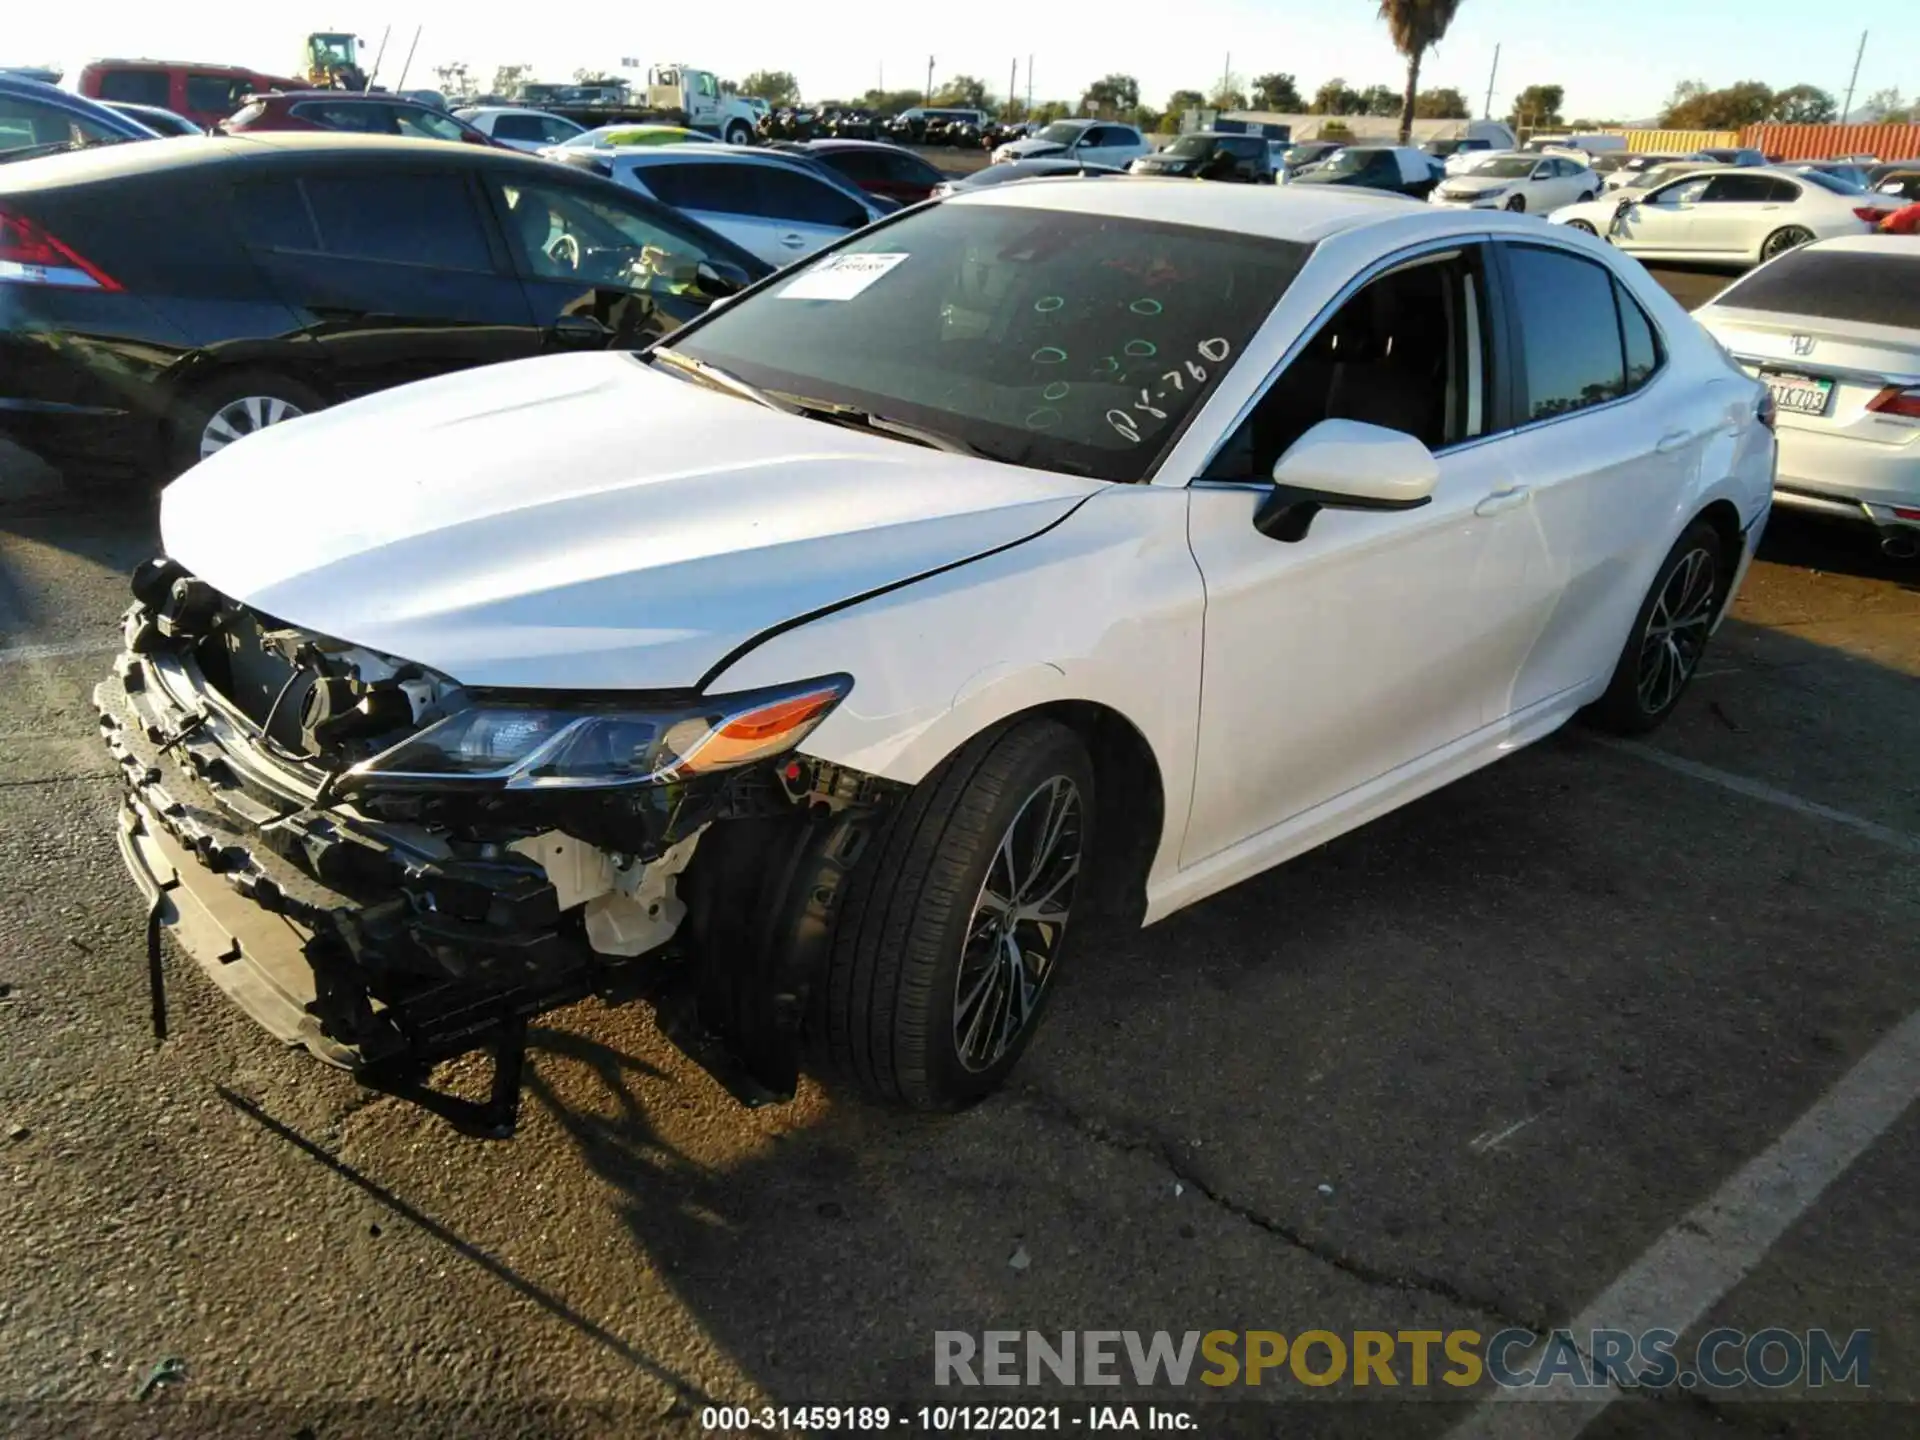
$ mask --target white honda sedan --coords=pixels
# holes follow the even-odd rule
[[[492,1043],[509,1093],[526,1017],[636,975],[691,992],[717,1072],[750,1094],[790,1093],[802,1055],[884,1102],[946,1109],[987,1094],[1018,1061],[1054,988],[1090,910],[1152,923],[1543,738],[1583,710],[1613,731],[1648,731],[1675,709],[1768,518],[1776,450],[1766,394],[1640,269],[1591,238],[1502,214],[1465,214],[1347,190],[1042,178],[903,212],[712,310],[648,352],[566,356],[488,367],[389,391],[264,431],[200,464],[164,493],[164,557],[137,573],[127,653],[95,697],[128,785],[123,848],[152,905],[217,983],[281,1038],[370,1073]],[[258,516],[284,508],[301,522],[263,534]]]
[[[1603,197],[1552,212],[1549,220],[1602,238],[1642,259],[1757,264],[1813,240],[1866,234],[1895,207],[1821,174],[1789,174],[1769,168],[1744,166],[1697,170],[1642,192]]]
[[[1920,555],[1920,237],[1868,236],[1811,244],[1760,267],[1723,292],[1695,316],[1732,355],[1770,387],[1777,406],[1780,452],[1775,503],[1874,525],[1885,553],[1901,559]]]
[[[1600,193],[1604,182],[1580,159],[1571,156],[1515,154],[1491,157],[1465,174],[1450,175],[1429,196],[1431,203],[1447,206],[1542,214],[1591,199]]]

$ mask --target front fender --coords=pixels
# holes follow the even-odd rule
[[[1059,525],[1021,544],[772,635],[711,680],[709,689],[728,691],[836,672],[854,676],[854,690],[802,747],[810,756],[904,783],[917,783],[968,739],[1007,717],[1061,701],[1090,702],[1117,712],[1144,737],[1159,767],[1165,818],[1151,877],[1176,858],[1190,802],[1199,705],[1204,590],[1186,535],[1187,494],[1183,489],[1142,485],[1103,489]]]

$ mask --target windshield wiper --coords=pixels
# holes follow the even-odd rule
[[[852,405],[781,394],[776,398],[786,402],[793,412],[809,418],[850,428],[880,432],[914,443],[946,452],[980,458],[985,453],[969,443],[942,432],[876,414]]]
[[[768,408],[790,413],[800,413],[796,406],[778,400],[722,367],[683,354],[666,346],[656,346],[646,355],[649,360],[658,359],[715,388],[735,394]]]
[[[868,412],[855,406],[762,390],[724,368],[684,354],[666,346],[655,346],[648,354],[702,382],[774,410],[845,427],[879,432],[944,452],[983,458],[984,452],[968,443],[943,433]]]

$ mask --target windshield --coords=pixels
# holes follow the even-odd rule
[[[1357,174],[1367,169],[1377,158],[1387,152],[1364,149],[1347,148],[1336,152],[1319,167],[1316,173],[1327,175]]]
[[[720,368],[785,402],[885,419],[991,459],[1123,483],[1145,478],[1297,274],[1312,248],[1298,243],[1157,222],[1000,204],[958,203],[922,210],[866,233],[754,295],[713,312],[671,343],[675,352]]]
[[[1070,122],[1059,122],[1047,126],[1038,132],[1037,138],[1046,141],[1063,145],[1071,145],[1078,141],[1088,127],[1082,124]]]
[[[1161,153],[1173,158],[1206,158],[1211,156],[1216,144],[1216,136],[1195,134],[1181,137],[1165,148]]]
[[[1812,170],[1796,171],[1796,178],[1804,182],[1810,183],[1836,194],[1847,195],[1865,194],[1864,187],[1843,176]]]
[[[1476,167],[1472,173],[1475,178],[1522,178],[1530,176],[1538,162],[1530,158],[1518,157],[1508,157],[1488,161]]]

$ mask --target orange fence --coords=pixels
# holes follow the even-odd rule
[[[1749,126],[1741,133],[1740,144],[1762,150],[1766,155],[1784,160],[1822,159],[1850,155],[1875,155],[1884,161],[1920,158],[1920,124],[1793,125],[1772,123]]]

